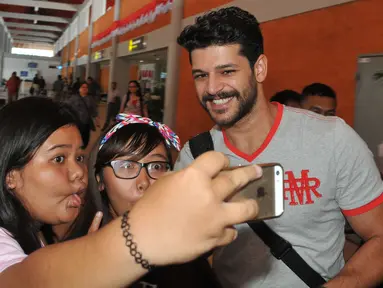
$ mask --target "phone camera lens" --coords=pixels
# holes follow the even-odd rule
[[[276,175],[279,176],[280,174],[279,170],[278,172],[277,170]]]

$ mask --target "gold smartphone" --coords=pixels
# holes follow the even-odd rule
[[[256,220],[260,220],[273,218],[281,216],[284,211],[284,174],[283,167],[277,163],[272,163],[270,164],[260,164],[263,170],[262,177],[252,182],[231,198],[233,200],[237,200],[243,198],[250,198],[256,200],[259,206],[259,211]]]

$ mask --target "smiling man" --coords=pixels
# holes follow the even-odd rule
[[[382,279],[383,271],[383,227],[380,220],[383,216],[383,184],[371,154],[364,142],[343,120],[335,117],[326,117],[311,112],[284,106],[266,100],[263,84],[267,78],[268,62],[263,49],[263,37],[256,19],[253,15],[236,7],[231,7],[214,11],[197,18],[196,23],[185,28],[178,39],[178,43],[188,50],[198,99],[204,108],[217,125],[209,132],[215,149],[228,155],[233,166],[254,163],[281,163],[285,172],[284,190],[285,212],[280,218],[264,221],[272,230],[291,243],[294,249],[307,264],[328,282],[324,287],[372,287]],[[247,224],[237,226],[239,234],[237,239],[230,245],[217,251],[214,256],[213,266],[224,287],[287,287],[302,288],[308,286],[284,263],[274,258],[269,249]],[[345,266],[343,255],[345,215],[354,230],[367,241]],[[191,149],[189,141],[184,147],[176,164],[176,169],[188,166],[196,154]]]

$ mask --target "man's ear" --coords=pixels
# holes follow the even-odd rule
[[[254,71],[253,71],[257,82],[259,83],[263,83],[265,80],[267,76],[268,65],[268,61],[266,56],[262,54],[263,55],[260,55],[257,61],[254,66]]]

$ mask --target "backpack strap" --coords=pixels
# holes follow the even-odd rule
[[[277,259],[282,261],[307,285],[311,288],[318,288],[326,282],[321,275],[308,265],[305,261],[296,251],[290,243],[276,233],[263,221],[249,222],[248,224],[251,228],[258,236],[270,249],[271,254]],[[209,151],[214,150],[214,144],[210,132],[204,132],[196,136],[189,141],[190,150],[193,157],[195,159],[202,154]]]
[[[213,151],[214,149],[214,144],[211,135],[209,131],[200,134],[196,136],[189,141],[189,144],[190,150],[194,159],[195,159],[202,154],[209,151]]]
[[[252,229],[258,236],[270,249],[271,254],[277,259],[283,261],[308,287],[313,288],[317,288],[326,283],[322,276],[311,267],[305,261],[296,251],[289,242],[280,236],[276,233],[263,221],[249,222],[248,224]]]

